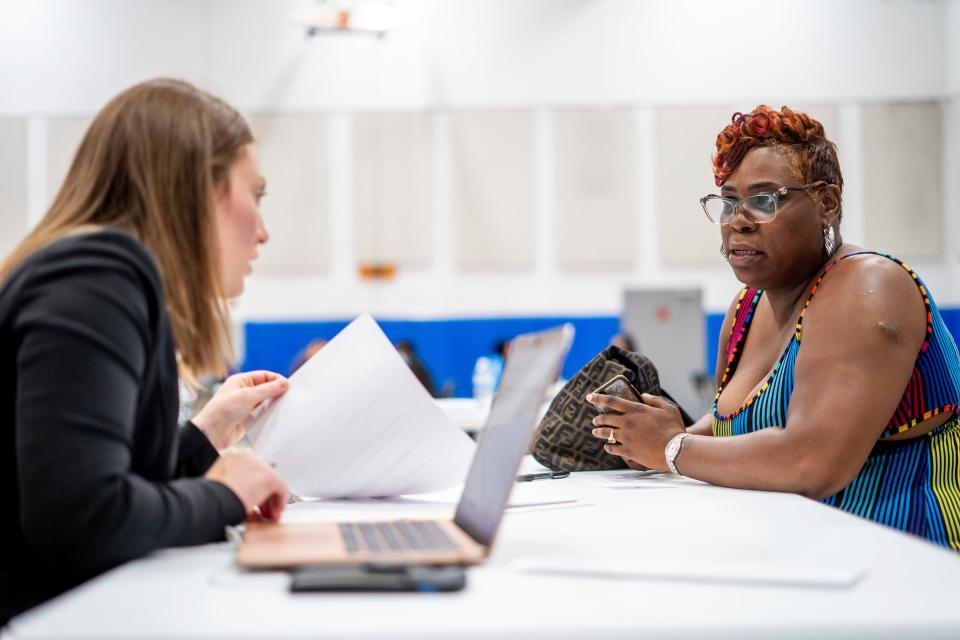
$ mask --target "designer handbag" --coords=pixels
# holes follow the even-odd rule
[[[533,442],[532,453],[536,460],[551,469],[570,471],[599,470],[628,468],[622,457],[609,454],[603,449],[605,441],[592,435],[592,421],[600,412],[585,400],[585,396],[616,375],[623,375],[640,392],[661,396],[677,405],[670,395],[660,387],[657,369],[649,358],[611,345],[596,356],[573,376],[564,386],[551,403],[539,426]],[[694,423],[691,417],[678,405],[685,427]]]

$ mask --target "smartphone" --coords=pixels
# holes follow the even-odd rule
[[[394,592],[401,591],[424,592],[445,592],[462,590],[465,585],[465,572],[462,566],[410,566],[369,564],[369,565],[323,566],[305,567],[294,572],[290,587],[291,592],[345,591],[350,592]]]
[[[604,383],[592,393],[614,396],[634,402],[642,402],[640,392],[622,375],[617,375]],[[602,407],[597,407],[601,413],[612,412],[612,410]]]

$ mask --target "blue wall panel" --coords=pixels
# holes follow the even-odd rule
[[[431,374],[435,387],[439,389],[449,382],[454,385],[454,395],[461,397],[472,396],[472,373],[476,358],[493,353],[497,341],[510,339],[519,334],[554,327],[570,321],[576,328],[575,340],[564,366],[563,377],[569,377],[607,345],[611,337],[619,332],[619,318],[615,316],[573,317],[550,317],[449,319],[437,320],[400,320],[378,319],[378,323],[393,343],[403,340],[412,342],[418,355]],[[241,370],[265,369],[287,373],[300,350],[314,338],[330,339],[346,325],[348,321],[324,322],[253,322],[245,324],[245,357]]]
[[[940,308],[941,315],[947,328],[954,338],[955,341],[960,341],[960,309],[957,308],[947,309]]]
[[[491,354],[497,341],[507,340],[521,333],[539,330],[570,322],[576,326],[576,336],[562,374],[567,378],[607,345],[611,337],[619,332],[619,318],[614,316],[573,317],[550,317],[447,319],[437,320],[400,320],[378,319],[379,324],[393,343],[406,339],[412,343],[431,374],[435,386],[438,390],[446,383],[454,384],[454,395],[465,398],[472,394],[472,368],[477,357]],[[241,370],[266,369],[288,374],[296,355],[314,338],[330,339],[349,323],[345,320],[322,322],[251,322],[244,326],[246,356]],[[724,313],[709,313],[704,316],[706,335],[705,367],[711,375],[715,370],[719,335]],[[941,309],[944,321],[956,340],[960,334],[960,309]]]

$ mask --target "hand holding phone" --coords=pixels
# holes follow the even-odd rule
[[[642,403],[641,394],[630,382],[624,375],[617,375],[604,383],[593,392],[595,394],[603,394],[617,397],[634,402],[638,402]],[[645,471],[650,469],[629,459],[623,458],[629,468],[640,471]],[[607,407],[597,406],[597,409],[602,413],[608,413],[619,414],[621,413]]]
[[[592,392],[595,394],[603,394],[617,397],[634,402],[642,402],[640,393],[630,382],[624,375],[617,375],[604,383]],[[601,413],[619,413],[611,409],[604,407],[597,407]]]

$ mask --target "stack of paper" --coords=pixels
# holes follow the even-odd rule
[[[247,424],[247,433],[259,455],[274,465],[296,495],[314,497],[373,497],[432,492],[464,482],[475,448],[474,442],[448,419],[406,365],[371,316],[364,315],[355,320],[291,376],[289,390],[276,401],[265,407]]]

